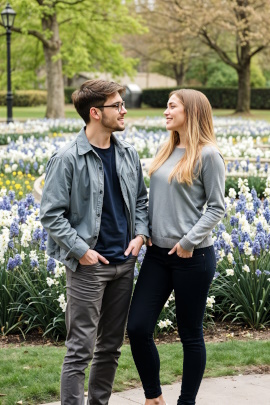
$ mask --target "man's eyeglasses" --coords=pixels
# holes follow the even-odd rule
[[[96,108],[100,108],[98,109],[105,108],[116,108],[119,113],[121,112],[122,108],[125,108],[125,101],[121,101],[123,102],[118,102],[114,104],[110,105],[106,105],[95,107]]]

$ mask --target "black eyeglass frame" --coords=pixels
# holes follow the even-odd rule
[[[125,107],[125,101],[123,100],[122,102],[118,102],[111,105],[106,105],[94,107],[95,108],[101,109],[102,108],[107,108],[111,107],[110,108],[114,107],[117,108],[118,112],[120,113],[123,107],[124,109]]]

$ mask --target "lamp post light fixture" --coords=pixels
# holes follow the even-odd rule
[[[14,23],[15,18],[16,14],[15,12],[7,2],[7,4],[5,8],[1,13],[2,22],[5,28],[6,28],[7,48],[7,98],[6,96],[7,104],[7,123],[13,122],[12,113],[12,100],[13,98],[11,88],[11,74],[10,55],[11,29]]]

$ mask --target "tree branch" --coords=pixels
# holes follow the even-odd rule
[[[49,41],[45,38],[44,37],[39,31],[33,30],[29,30],[26,32],[30,35],[34,36],[40,40],[45,46],[50,47],[50,41]],[[11,30],[17,33],[23,34],[23,33],[21,29],[16,27],[12,27]],[[3,25],[0,21],[0,25],[3,26]]]
[[[263,45],[261,46],[254,51],[250,54],[250,59],[255,55],[264,49],[268,47],[267,45]]]
[[[69,22],[73,20],[73,18],[69,18],[67,19],[62,21],[58,23],[59,26],[66,23],[67,22]]]
[[[239,70],[239,64],[234,63],[225,51],[224,51],[210,38],[205,29],[201,29],[199,33],[199,35],[201,35],[206,42],[205,43],[218,54],[221,59],[227,64],[237,70]]]
[[[71,6],[85,2],[85,0],[76,0],[71,2],[63,0],[56,0],[55,3],[56,4],[66,4]]]

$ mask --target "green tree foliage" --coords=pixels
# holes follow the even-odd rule
[[[253,60],[251,63],[251,78],[250,83],[251,87],[256,88],[262,88],[266,86],[266,78],[261,68],[257,62],[253,58]]]
[[[38,39],[30,36],[23,36],[16,33],[12,33],[11,40],[11,56],[12,78],[12,87],[13,91],[20,89],[37,89],[44,86],[45,78],[45,72],[38,77],[37,75],[44,63],[44,57],[42,47],[42,45]],[[1,56],[0,63],[0,90],[6,90],[7,86],[7,71],[6,48],[6,40],[4,37],[0,37],[0,52]]]
[[[20,51],[16,53],[21,69],[23,69],[24,64],[20,62],[25,49],[29,46],[30,54],[35,54],[36,41],[39,41],[43,49],[43,57],[34,71],[41,66],[42,61],[46,71],[48,92],[47,115],[52,117],[63,116],[64,109],[63,74],[69,77],[80,71],[103,71],[110,72],[116,77],[126,73],[130,75],[134,74],[134,67],[136,63],[134,59],[122,57],[123,49],[117,42],[120,36],[129,32],[139,32],[144,31],[138,20],[130,16],[127,6],[120,0],[71,0],[12,0],[11,5],[17,14],[13,31],[22,34],[21,38],[16,34],[17,41],[21,44]],[[5,1],[0,0],[0,9],[5,8]],[[0,36],[0,45],[2,48],[5,37]],[[12,52],[16,50],[12,41]]]

